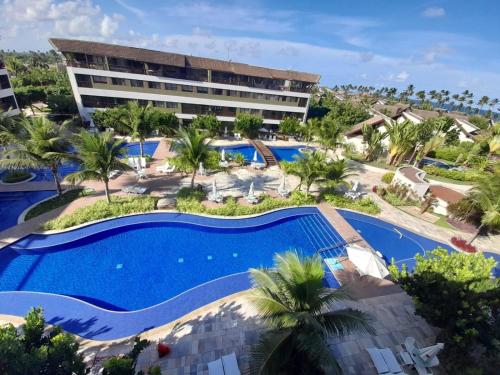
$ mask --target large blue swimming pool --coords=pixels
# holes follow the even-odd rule
[[[160,303],[197,286],[222,277],[248,271],[250,267],[272,266],[274,253],[294,249],[305,255],[313,254],[316,250],[341,242],[341,238],[316,208],[288,209],[288,215],[273,220],[273,214],[265,215],[258,219],[225,220],[199,218],[191,215],[163,214],[162,220],[131,224],[112,229],[102,230],[103,225],[111,225],[113,221],[88,227],[65,234],[50,236],[32,235],[13,246],[0,251],[0,291],[21,291],[44,292],[72,296],[111,310],[138,310]],[[192,221],[182,218],[198,218]],[[154,215],[142,216],[151,219]]]
[[[303,154],[299,151],[306,146],[287,146],[285,147],[271,146],[270,149],[273,153],[278,161],[295,161],[295,156],[299,156]],[[255,152],[255,148],[251,145],[235,145],[233,146],[224,146],[216,147],[217,150],[220,151],[224,149],[226,153],[233,154],[240,153],[244,155],[246,161],[249,162],[253,161],[253,157]],[[262,162],[261,154],[257,154],[258,162]]]
[[[23,211],[32,205],[42,200],[55,195],[55,191],[50,190],[48,191],[37,191],[15,192],[0,192],[0,231],[2,231],[16,225],[19,217]],[[1,272],[0,277],[1,279]]]

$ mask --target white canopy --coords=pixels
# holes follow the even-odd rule
[[[224,162],[225,160],[225,151],[223,148],[221,151],[221,161]]]
[[[278,189],[280,191],[284,191],[286,188],[286,176],[284,173],[282,176],[282,179]]]
[[[202,162],[199,163],[199,167],[198,174],[200,175],[204,175],[205,173],[205,169]]]
[[[253,157],[253,162],[257,162],[258,161],[257,152],[258,151],[255,151]]]
[[[442,343],[437,343],[435,345],[419,349],[419,355],[422,360],[426,362],[432,361],[431,360],[435,357],[436,357],[439,352],[444,348],[444,344]]]
[[[386,277],[389,273],[387,269],[385,261],[381,258],[374,252],[372,250],[363,248],[355,245],[347,245],[346,248],[349,259],[357,269],[361,276],[368,275],[382,279]]]
[[[248,194],[249,197],[253,197],[254,195],[254,184],[255,183],[251,182]]]
[[[217,196],[217,189],[216,182],[217,181],[213,180],[212,187],[212,194],[214,197]]]

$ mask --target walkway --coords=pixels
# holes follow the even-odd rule
[[[257,151],[262,157],[266,165],[266,167],[269,167],[278,165],[278,162],[275,156],[267,146],[262,142],[258,140],[251,140],[248,142],[254,146]]]

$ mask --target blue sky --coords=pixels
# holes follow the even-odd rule
[[[0,13],[5,15],[0,24],[0,49],[48,49],[47,37],[54,36],[96,40],[244,62],[258,65],[307,71],[321,74],[323,85],[354,83],[364,85],[405,87],[412,82],[418,89],[447,89],[458,93],[468,88],[478,95],[500,97],[500,3],[495,0],[467,1],[463,0],[423,1],[370,0],[330,1],[201,1],[75,0],[0,0]]]

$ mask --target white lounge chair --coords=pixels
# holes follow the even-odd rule
[[[237,140],[241,140],[241,134],[239,133],[234,133],[234,138]]]
[[[223,364],[221,359],[219,359],[208,363],[208,371],[209,375],[225,375]]]
[[[253,204],[255,204],[259,202],[259,200],[257,196],[253,195],[248,195],[244,197],[246,198],[244,199],[246,199],[248,203]]]
[[[147,179],[148,177],[146,173],[143,169],[138,169],[137,172],[137,176],[139,180]]]
[[[234,352],[232,354],[226,355],[222,357],[222,361],[224,372],[225,375],[241,375],[241,373],[238,366],[236,356]]]
[[[220,167],[225,168],[229,167],[229,165],[228,161],[224,160],[225,161],[220,161],[219,164]]]
[[[403,345],[406,350],[409,354],[414,362],[414,367],[419,375],[432,375],[433,373],[430,368],[440,365],[437,356],[433,356],[430,360],[424,360],[421,356],[421,352],[427,348],[419,348],[416,346],[416,342],[415,338],[411,337],[407,337]]]
[[[265,168],[265,164],[264,163],[256,162],[251,162],[251,164],[250,164],[252,168],[260,170],[260,169],[264,169]]]
[[[345,196],[354,200],[360,198],[363,194],[363,193],[359,191],[359,183],[360,182],[356,181],[350,190],[344,194]]]
[[[115,178],[122,172],[119,170],[113,170],[108,173],[108,178],[111,179]]]
[[[132,194],[143,195],[147,190],[147,188],[136,185],[127,185],[121,189],[122,191],[128,194]]]
[[[219,193],[218,192],[215,196],[214,194],[210,192],[207,196],[207,199],[210,201],[218,203],[222,203],[223,199],[223,195]]]
[[[367,350],[376,368],[379,375],[401,375],[405,374],[405,373],[398,362],[393,352],[388,348],[381,349],[377,348],[368,348]]]
[[[156,171],[162,173],[169,174],[174,172],[176,168],[174,164],[174,166],[172,166],[167,162],[163,165],[161,165],[156,167]]]

